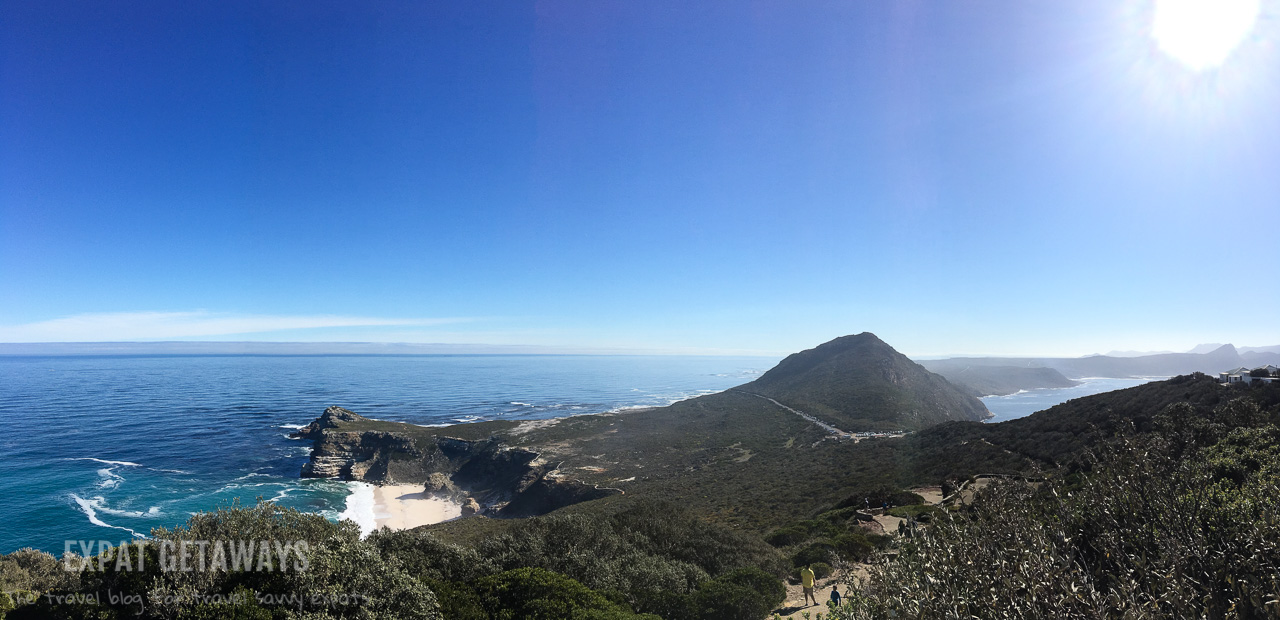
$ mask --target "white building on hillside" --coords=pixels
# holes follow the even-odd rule
[[[1222,383],[1239,383],[1250,384],[1255,381],[1269,383],[1280,380],[1280,369],[1273,365],[1268,365],[1253,370],[1242,367],[1219,373],[1219,381]],[[1253,376],[1259,370],[1264,371],[1266,376]]]

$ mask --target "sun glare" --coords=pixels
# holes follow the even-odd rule
[[[1161,50],[1196,72],[1221,65],[1253,27],[1260,11],[1260,0],[1156,0],[1152,35]]]

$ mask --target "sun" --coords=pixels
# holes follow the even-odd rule
[[[1260,12],[1260,0],[1156,0],[1152,33],[1158,48],[1194,71],[1200,71],[1221,65],[1252,29]]]

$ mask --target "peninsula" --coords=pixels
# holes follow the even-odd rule
[[[895,465],[907,448],[901,439],[910,433],[949,421],[981,421],[991,416],[979,400],[899,353],[871,333],[846,336],[790,356],[756,380],[733,389],[653,409],[528,421],[491,421],[432,428],[370,419],[334,406],[296,435],[313,441],[315,448],[301,475],[369,482],[382,485],[420,484],[424,492],[462,503],[464,512],[494,517],[523,517],[543,514],[572,504],[614,496],[675,497],[705,517],[758,530],[795,520],[818,505],[835,504],[868,487],[899,486],[914,476]]]

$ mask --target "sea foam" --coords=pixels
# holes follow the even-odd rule
[[[339,515],[339,519],[349,519],[353,521],[359,526],[362,536],[367,536],[376,528],[375,499],[373,485],[363,482],[353,482],[346,483],[351,490],[346,500],[345,508]]]
[[[66,460],[87,460],[109,465],[121,466],[142,467],[138,463],[123,461],[108,460],[90,457],[73,457]]]
[[[102,527],[127,531],[132,535],[139,538],[146,538],[146,536],[137,532],[130,528],[112,525],[105,522],[98,518],[97,511],[109,512],[110,510],[103,507],[104,499],[101,497],[95,497],[91,499],[86,499],[72,493],[70,497],[76,502],[92,524]],[[140,517],[142,513],[138,513]]]

